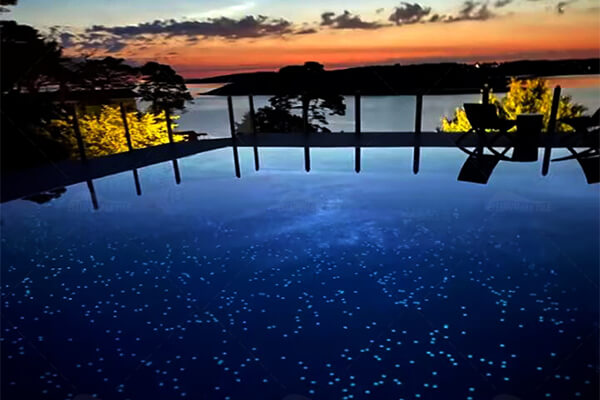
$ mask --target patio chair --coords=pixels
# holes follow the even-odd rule
[[[551,160],[554,162],[570,160],[576,159],[578,162],[586,178],[587,183],[590,184],[600,183],[600,151],[596,148],[592,148],[578,152],[578,151],[571,147],[566,148],[571,152],[571,156],[569,156],[558,158]]]
[[[488,181],[494,169],[501,159],[495,155],[480,153],[476,154],[470,154],[460,170],[457,180],[459,181],[482,184],[487,184]]]
[[[586,116],[561,119],[560,121],[573,127],[576,132],[565,136],[566,147],[572,155],[554,159],[553,162],[558,161],[577,160],[586,178],[588,184],[600,183],[600,108],[591,116]],[[591,139],[587,144],[592,146],[584,150],[575,150],[579,146],[575,143],[582,139]]]
[[[561,119],[558,121],[571,126],[579,133],[587,133],[590,128],[600,127],[600,107],[593,115],[589,116],[584,116],[578,117]]]
[[[476,132],[480,132],[482,136],[496,133],[487,141],[489,150],[501,159],[508,161],[519,162],[534,162],[538,160],[538,148],[539,134],[538,128],[534,123],[531,127],[531,122],[541,123],[541,116],[539,116],[539,121],[529,119],[521,121],[525,126],[519,126],[519,129],[524,129],[524,132],[514,134],[507,132],[516,125],[519,125],[519,119],[515,120],[509,120],[500,118],[497,113],[496,107],[491,104],[464,104],[466,114],[473,128]],[[508,152],[506,150],[501,153],[496,150],[493,145],[497,139],[504,136],[510,141],[513,151],[510,157],[503,156]],[[529,132],[532,128],[535,132]]]
[[[464,108],[468,119],[474,131],[479,132],[484,132],[487,130],[497,131],[503,134],[516,125],[516,120],[511,120],[503,119],[498,116],[496,105],[491,104],[465,103]]]
[[[461,169],[458,176],[458,181],[468,182],[482,184],[487,184],[488,181],[495,168],[501,160],[511,160],[504,155],[510,150],[510,146],[500,153],[492,147],[493,143],[499,136],[504,134],[515,125],[516,121],[505,120],[498,117],[496,107],[491,104],[477,104],[465,103],[464,108],[468,119],[472,127],[471,131],[464,134],[456,141],[457,146],[463,151],[469,155]],[[478,138],[478,145],[474,150],[470,150],[460,144],[466,135],[476,133]],[[485,154],[483,150],[487,147],[494,154]]]

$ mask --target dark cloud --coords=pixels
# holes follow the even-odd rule
[[[344,11],[343,14],[337,15],[332,12],[326,12],[321,15],[321,26],[327,26],[336,29],[375,29],[383,27],[384,25],[378,22],[371,22],[363,21],[360,16],[354,15],[348,11]]]
[[[115,35],[124,38],[132,38],[143,34],[158,35],[164,35],[168,37],[182,36],[187,37],[218,37],[230,39],[253,38],[282,35],[294,33],[292,23],[283,19],[273,19],[260,15],[256,17],[247,16],[237,20],[225,17],[213,18],[206,21],[188,21],[162,20],[134,25],[109,27],[100,25],[93,26],[87,29],[86,33],[99,32]]]
[[[501,8],[511,3],[512,3],[513,0],[498,0],[494,3],[494,7],[499,8]]]
[[[76,35],[73,34],[68,32],[63,32],[59,34],[58,38],[58,42],[62,47],[66,48],[74,46],[76,43]]]
[[[127,46],[127,42],[117,36],[108,34],[95,32],[78,34],[70,32],[65,27],[55,26],[50,28],[50,32],[49,36],[55,40],[64,48],[73,48],[82,51],[96,51],[117,52],[123,49]]]
[[[444,18],[444,22],[448,22],[449,23],[453,22],[466,21],[471,20],[482,21],[490,19],[495,17],[496,15],[489,10],[489,2],[483,2],[470,0],[466,0],[463,4],[457,15],[448,16]]]
[[[127,46],[127,42],[117,37],[105,36],[98,36],[91,40],[86,40],[84,35],[84,37],[78,41],[77,46],[84,50],[102,50],[111,53],[117,52],[123,49]]]
[[[312,34],[318,32],[318,30],[314,28],[302,28],[304,29],[300,29],[294,32],[294,34],[299,35]]]
[[[161,20],[133,25],[119,26],[113,26],[95,25],[86,29],[83,33],[73,33],[60,27],[51,28],[51,34],[64,48],[75,48],[83,51],[98,50],[109,52],[118,52],[131,43],[138,42],[154,42],[158,39],[177,37],[185,38],[188,43],[193,43],[203,39],[214,37],[232,40],[247,38],[256,38],[272,36],[295,35],[304,35],[318,32],[315,28],[308,26],[297,26],[284,19],[274,19],[260,15],[256,16],[248,16],[238,19],[223,17],[209,19],[205,21],[193,21]]]
[[[417,3],[410,4],[412,3],[403,2],[399,7],[395,7],[394,11],[389,17],[389,21],[393,22],[397,25],[411,24],[420,22],[427,16],[431,13],[431,7],[424,7]]]
[[[4,6],[13,6],[17,4],[17,0],[0,0],[0,13],[4,13],[9,12],[12,10],[9,8]]]
[[[567,5],[576,1],[577,0],[567,0],[565,1],[561,1],[557,3],[556,8],[557,13],[561,15],[565,13],[565,9]]]

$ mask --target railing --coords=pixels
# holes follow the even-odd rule
[[[94,209],[98,209],[98,204],[93,179],[129,170],[133,172],[136,194],[142,194],[138,168],[166,161],[172,161],[176,185],[182,183],[178,162],[179,158],[206,151],[231,146],[233,151],[233,162],[236,177],[241,178],[241,172],[238,147],[253,147],[254,169],[260,171],[259,147],[304,147],[304,166],[307,173],[311,168],[310,147],[354,147],[354,169],[357,174],[361,171],[361,147],[413,147],[412,171],[416,175],[419,171],[422,147],[480,147],[480,138],[474,133],[456,133],[422,132],[423,94],[418,92],[415,96],[415,111],[414,132],[387,132],[369,133],[362,130],[361,94],[354,95],[355,117],[355,132],[333,134],[310,131],[308,121],[308,103],[303,104],[302,119],[304,123],[303,133],[258,133],[253,95],[248,97],[251,135],[239,135],[236,129],[232,97],[227,97],[228,113],[231,138],[176,143],[173,139],[170,116],[166,118],[169,144],[134,150],[124,107],[120,104],[123,121],[123,130],[129,151],[95,159],[86,158],[84,139],[79,128],[77,116],[73,110],[73,127],[82,161],[69,161],[54,168],[43,168],[31,171],[24,171],[3,181],[10,190],[2,190],[2,202],[58,187],[83,182],[87,184]],[[546,133],[533,143],[536,148],[543,147],[542,176],[548,175],[552,147],[565,147],[562,141],[570,134],[556,132],[557,115],[561,89],[558,85],[554,90],[550,118]],[[597,147],[597,138],[587,137],[573,147]],[[489,102],[489,91],[485,87],[482,91],[482,103]],[[511,143],[498,141],[498,147],[505,146]],[[68,173],[63,173],[60,168],[68,169]]]
[[[547,176],[551,155],[552,141],[556,128],[558,108],[560,100],[561,86],[556,86],[554,90],[550,119],[547,129],[547,143],[544,148],[544,153],[542,169],[542,175]],[[420,166],[420,154],[422,134],[422,122],[423,100],[424,93],[416,93],[415,98],[415,125],[414,132],[406,132],[414,135],[413,164],[413,173],[418,174]],[[363,134],[361,127],[361,96],[358,92],[355,96],[355,131],[347,133],[355,136],[355,172],[359,173],[361,169],[361,141]],[[240,143],[240,136],[236,130],[232,96],[227,96],[227,102],[235,172],[237,178],[241,177],[238,150]],[[302,109],[302,117],[304,129],[304,165],[307,173],[311,168],[311,162],[309,141],[312,134],[308,128],[308,102],[303,100]],[[253,144],[254,163],[256,172],[260,170],[260,164],[258,148],[258,137],[256,125],[254,106],[254,99],[251,94],[248,98]],[[490,88],[486,85],[481,89],[482,99],[482,104],[489,104]],[[387,132],[383,134],[393,134],[399,132]],[[449,133],[439,133],[445,135]]]

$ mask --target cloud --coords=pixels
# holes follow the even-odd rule
[[[475,0],[465,0],[456,14],[444,14],[434,13],[430,7],[423,6],[417,3],[402,2],[400,6],[395,8],[393,13],[389,17],[389,21],[393,22],[397,25],[402,25],[418,23],[429,23],[444,22],[448,23],[464,21],[484,21],[498,16],[490,10],[490,0],[481,1]],[[499,8],[503,7],[515,0],[495,0],[494,7]]]
[[[483,2],[470,0],[466,0],[463,4],[457,15],[444,17],[444,21],[449,23],[453,22],[466,21],[470,20],[473,21],[484,21],[495,17],[496,15],[488,9],[489,2]]]
[[[0,12],[3,13],[9,12],[12,10],[9,8],[4,6],[14,6],[17,4],[17,0],[0,0]]]
[[[55,26],[50,28],[50,36],[60,44],[64,48],[73,48],[80,51],[94,51],[117,52],[125,48],[128,42],[116,36],[103,33],[98,33],[94,32],[90,33],[73,33],[68,31],[66,27]]]
[[[340,14],[333,12],[324,12],[319,23],[294,23],[282,18],[273,18],[262,15],[255,16],[249,15],[238,18],[232,18],[223,16],[201,20],[189,19],[178,20],[174,19],[158,20],[130,25],[111,26],[95,25],[76,32],[64,27],[55,27],[52,36],[65,48],[71,48],[82,51],[101,51],[111,53],[119,52],[128,46],[141,46],[150,43],[165,43],[168,38],[183,38],[189,45],[210,38],[218,38],[227,40],[252,39],[268,37],[279,37],[314,34],[324,29],[361,30],[372,30],[395,25],[399,26],[420,23],[432,23],[468,21],[484,21],[498,16],[490,8],[501,8],[516,0],[465,0],[457,11],[452,14],[433,13],[432,8],[419,3],[401,2],[388,17],[388,21],[377,20],[367,21],[347,10]],[[562,14],[566,5],[577,0],[554,0],[559,2],[556,7],[557,13]],[[382,14],[386,10],[380,7],[375,13]],[[0,0],[6,2],[14,0]]]
[[[204,21],[188,20],[179,21],[172,19],[141,23],[135,25],[113,26],[96,25],[86,28],[82,33],[74,33],[63,27],[51,27],[51,34],[64,48],[74,48],[81,51],[88,51],[95,50],[109,52],[118,52],[130,44],[138,42],[156,42],[156,40],[178,37],[184,38],[188,43],[194,43],[200,40],[210,38],[220,38],[231,40],[290,35],[304,35],[316,33],[317,29],[305,25],[296,25],[284,19],[275,19],[261,15],[255,16],[246,16],[239,19],[234,19],[226,17],[211,18]]]
[[[511,3],[512,3],[513,0],[498,0],[494,3],[494,7],[499,8],[501,8]]]
[[[86,29],[86,33],[102,33],[115,35],[122,38],[131,38],[142,35],[164,35],[168,37],[201,37],[205,38],[216,37],[231,39],[254,38],[290,34],[294,33],[293,24],[285,19],[274,19],[260,15],[256,17],[250,15],[237,19],[233,19],[225,17],[211,18],[205,21],[198,21],[156,20],[151,22],[134,25],[109,27],[101,25],[96,25]]]
[[[567,0],[565,1],[561,1],[557,3],[556,8],[557,13],[561,15],[565,13],[565,7],[571,3],[575,2],[577,0]]]
[[[389,21],[393,22],[397,25],[410,24],[421,22],[425,17],[431,13],[431,7],[424,7],[417,3],[410,4],[412,3],[403,2],[399,7],[395,7],[394,11],[389,17]]]
[[[318,31],[317,29],[313,28],[303,28],[294,32],[295,35],[301,35],[317,33]]]
[[[383,27],[384,25],[378,22],[371,22],[363,21],[360,16],[354,15],[346,10],[341,14],[336,16],[336,14],[332,12],[326,12],[321,15],[321,26],[327,26],[334,29],[375,29]]]

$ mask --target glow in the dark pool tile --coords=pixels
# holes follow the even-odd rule
[[[267,293],[270,291],[272,295],[268,297],[259,295],[257,291],[250,287],[233,287],[216,290],[218,295],[211,308],[213,311],[197,313],[198,317],[203,315],[204,323],[209,325],[217,323],[217,325],[224,324],[233,330],[240,325],[248,325],[249,334],[255,334],[262,329],[258,325],[248,317],[239,315],[245,313],[249,314],[254,313],[257,309],[265,310],[264,314],[271,316],[265,320],[276,317],[272,313],[273,308],[282,303],[285,307],[285,309],[294,310],[289,314],[291,318],[288,324],[285,322],[285,318],[278,317],[281,323],[266,325],[262,325],[268,328],[271,325],[275,331],[282,325],[281,329],[288,330],[282,326],[284,325],[297,328],[302,311],[305,306],[302,301],[304,295],[293,296],[292,293],[286,295],[286,292],[280,290],[293,290],[298,285],[302,285],[305,279],[301,274],[311,271],[305,266],[301,268],[293,268],[287,271],[283,267],[279,268],[270,268],[264,269],[260,268],[255,272],[262,277],[259,281],[266,283],[269,287],[260,287],[260,292]],[[123,297],[117,302],[121,304],[116,305],[114,300],[110,300],[107,298],[100,298],[96,301],[88,303],[93,305],[82,307],[91,312],[85,317],[89,317],[95,313],[98,320],[97,324],[111,324],[103,317],[107,315],[114,319],[127,318],[125,315],[121,316],[121,313],[126,314],[129,308],[132,314],[155,312],[159,312],[151,316],[152,326],[158,324],[159,330],[168,333],[175,331],[184,333],[186,329],[192,329],[191,324],[196,321],[188,318],[184,320],[176,315],[177,309],[175,306],[165,305],[158,303],[149,303],[137,304],[134,312],[130,306],[124,309],[119,306],[125,304],[133,298],[146,296],[154,292],[157,296],[165,296],[165,303],[179,302],[186,305],[185,310],[192,303],[200,303],[197,300],[198,293],[192,292],[183,292],[175,287],[166,287],[161,284],[154,284],[152,287],[147,284],[141,284],[135,281],[139,274],[147,275],[151,275],[156,272],[151,271],[156,268],[158,262],[154,260],[147,260],[142,263],[142,271],[130,271],[124,274],[119,274],[119,279],[116,278],[116,272],[113,276],[109,273],[98,274],[93,281],[96,287],[108,288],[113,290],[114,296],[108,296],[114,299],[114,297]],[[407,309],[415,309],[421,311],[426,304],[435,300],[435,296],[428,301],[423,301],[428,298],[420,294],[431,286],[436,287],[433,293],[443,300],[446,288],[434,286],[433,281],[429,284],[418,284],[411,287],[410,278],[414,276],[413,283],[429,280],[426,274],[414,274],[414,271],[410,269],[401,269],[401,275],[410,279],[402,283],[394,277],[399,272],[393,271],[388,271],[382,276],[383,272],[378,272],[377,269],[382,267],[381,263],[371,266],[368,260],[361,260],[360,269],[375,268],[366,274],[359,272],[357,276],[364,276],[373,280],[376,285],[382,285],[380,289],[383,294],[394,299],[407,299],[413,301],[406,301],[398,304]],[[346,298],[341,298],[339,294],[339,289],[335,288],[335,282],[341,279],[349,279],[343,272],[337,272],[337,266],[323,254],[318,254],[319,262],[324,263],[325,268],[320,268],[317,277],[317,282],[321,283],[323,289],[322,295],[318,296],[306,296],[307,300],[311,301],[311,309],[314,314],[306,314],[315,318],[319,318],[319,315],[325,315],[324,320],[329,329],[334,328],[337,324],[331,319],[332,313],[327,307],[329,306],[342,307],[347,304],[357,304],[363,299],[351,296],[346,293]],[[360,315],[356,315],[357,321],[363,320],[367,317],[366,323],[349,323],[349,327],[353,331],[361,331],[361,326],[369,330],[373,330],[379,325],[385,326],[385,318],[383,315],[381,320],[372,320],[367,313]],[[166,262],[167,268],[166,272],[159,272],[157,276],[160,276],[157,280],[169,281],[178,276],[182,276],[182,273],[175,275],[178,267],[172,262],[170,267],[168,262]],[[368,391],[374,395],[376,390],[373,386],[377,386],[377,389],[383,388],[387,385],[378,381],[370,381],[374,384],[369,385],[367,380],[359,378],[362,373],[357,376],[362,382],[363,387],[367,385],[371,386]],[[217,276],[219,272],[225,272],[226,268],[224,268],[220,271],[213,266],[200,273],[206,276],[212,276],[215,283],[219,280]],[[277,252],[273,252],[267,255],[266,259],[271,259],[276,265],[281,265],[281,260]],[[417,339],[405,341],[405,346],[416,347],[421,347],[425,344]],[[47,311],[51,317],[59,314],[60,307],[48,305],[49,309]],[[127,334],[127,330],[116,329],[113,325],[109,331],[116,332],[117,337],[125,337]],[[80,289],[75,291],[71,298],[76,298],[84,292],[88,292],[84,295],[90,295],[94,292]],[[341,349],[343,350],[348,349],[350,353],[356,352],[360,345],[355,347],[359,343],[355,343]],[[361,252],[354,253],[354,256],[373,257],[368,252],[369,246]],[[184,384],[170,384],[170,388],[175,391],[183,390]],[[113,286],[115,281],[128,282],[122,289],[118,289]],[[390,338],[385,336],[372,343],[376,347],[380,346],[380,341],[383,340],[387,343]],[[388,290],[388,286],[400,286],[405,288],[403,293],[397,290]],[[341,383],[340,387],[353,391],[353,387],[348,384]],[[260,258],[265,255],[257,251],[254,255],[255,260]],[[452,327],[447,324],[441,324],[440,328],[446,330]],[[381,354],[378,355],[382,362],[388,362],[387,358]],[[342,309],[341,314],[348,318],[352,319],[352,317]],[[171,369],[169,373],[178,374],[178,372],[184,372],[177,369]],[[502,295],[503,292],[491,292],[493,296]],[[219,333],[223,337],[227,337],[225,330]],[[187,340],[187,335],[180,335],[180,339]],[[191,276],[190,280],[195,278],[196,274],[195,272],[189,275]],[[244,318],[247,324],[241,324],[240,318]],[[381,276],[388,277],[385,281],[380,281]],[[115,310],[119,311],[117,318],[113,315]],[[419,299],[419,304],[415,306],[414,299]],[[226,346],[230,343],[221,342],[220,346]],[[135,358],[134,352],[127,352],[133,358]],[[410,364],[411,359],[404,359],[405,363]],[[333,379],[334,384],[331,386],[338,387],[338,383]],[[123,348],[129,348],[133,345],[129,343]],[[414,265],[409,268],[421,268],[423,267]],[[317,329],[318,325],[310,325],[313,329]],[[355,313],[361,312],[357,305]],[[267,305],[258,299],[267,300]],[[289,368],[289,365],[282,365],[281,368]],[[250,278],[245,284],[254,282]],[[186,388],[184,393],[188,393],[191,390]],[[338,328],[348,325],[342,325],[340,321]],[[360,362],[365,362],[366,358],[361,358]],[[447,338],[453,335],[442,335]],[[164,363],[171,364],[170,360],[168,360]],[[99,264],[91,268],[99,268]],[[67,289],[63,288],[57,288],[62,291]],[[309,253],[310,256],[319,253]],[[201,282],[201,280],[196,278],[196,282]],[[236,352],[243,351],[237,348]],[[328,273],[329,270],[330,275],[321,275]],[[437,345],[435,341],[431,346]],[[389,346],[384,345],[383,350]],[[182,259],[182,264],[187,259]],[[487,283],[482,287],[487,288]],[[367,250],[367,254],[361,254]],[[240,333],[240,337],[243,337],[243,333]],[[285,349],[287,353],[291,349]],[[261,368],[254,365],[253,368]],[[29,286],[34,287],[35,283]],[[326,289],[331,286],[333,289]],[[304,286],[302,290],[307,290]],[[303,329],[307,329],[308,324]],[[402,333],[407,334],[407,330]],[[394,356],[394,360],[399,359]],[[316,388],[317,393],[320,388]],[[296,329],[300,332],[302,329]],[[486,360],[489,357],[485,355]],[[338,350],[335,354],[339,354]],[[228,373],[232,373],[229,369]],[[316,372],[316,376],[320,373]]]

